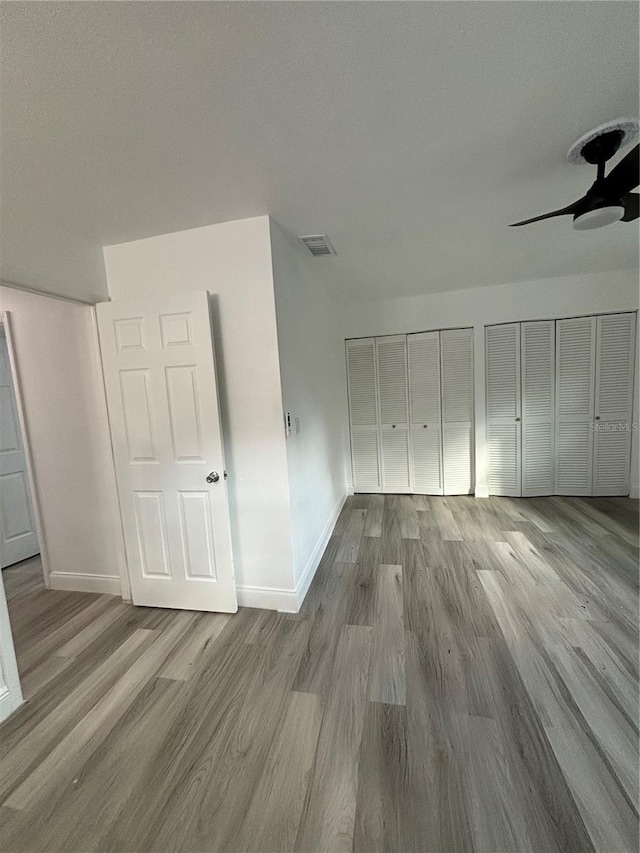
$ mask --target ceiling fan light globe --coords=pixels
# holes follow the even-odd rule
[[[590,230],[612,224],[618,221],[624,216],[625,208],[620,205],[608,205],[610,206],[596,208],[574,217],[573,228],[580,231],[585,230]]]

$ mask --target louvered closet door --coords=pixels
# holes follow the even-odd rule
[[[635,337],[635,314],[599,315],[596,325],[596,356],[593,483],[592,494],[597,495],[629,495],[629,480]]]
[[[353,478],[354,492],[380,492],[382,487],[380,465],[377,401],[375,338],[347,341],[347,370]]]
[[[555,495],[590,495],[592,486],[593,417],[594,395],[594,374],[596,331],[596,317],[587,317],[556,321],[556,425],[555,444],[556,450]]]
[[[455,329],[440,332],[441,368],[441,380],[444,494],[448,495],[472,493],[474,486],[473,443],[473,329]]]
[[[554,492],[554,439],[555,331],[555,321],[523,322],[521,328],[522,432],[522,496],[548,495]]]
[[[521,492],[521,424],[520,323],[513,323],[486,327],[485,338],[486,364],[486,399],[489,454],[489,494],[519,496]]]
[[[413,493],[435,495],[443,495],[443,487],[440,388],[440,332],[430,332],[407,335],[407,342],[409,369],[409,393],[411,434]]]
[[[382,490],[386,493],[407,493],[411,491],[410,468],[407,369],[406,335],[376,338],[381,456]]]

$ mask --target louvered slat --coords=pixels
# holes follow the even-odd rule
[[[631,414],[633,391],[633,361],[635,349],[635,314],[621,314],[601,316],[597,318],[597,326],[595,412],[600,418],[605,420],[628,419]]]
[[[412,443],[413,491],[418,494],[439,495],[443,494],[442,463],[442,441],[440,425],[433,424],[429,425],[419,424],[412,427]]]
[[[519,468],[518,463],[520,436],[519,426],[515,423],[492,423],[489,432],[489,494],[506,495],[518,495],[520,490],[519,483]]]
[[[596,317],[586,317],[556,321],[556,394],[555,449],[556,464],[554,493],[562,495],[587,495],[591,493],[593,462],[593,420]]]
[[[474,486],[473,455],[473,329],[453,329],[440,332],[441,373],[443,464],[443,476],[444,494],[467,494],[473,491]]]
[[[595,332],[595,318],[588,317],[557,321],[557,411],[560,417],[591,417],[593,408],[593,375]]]
[[[556,425],[556,478],[558,485],[555,493],[569,495],[588,495],[591,491],[591,475],[592,433],[589,422],[562,422]]]
[[[594,495],[627,495],[629,491],[629,479],[635,343],[636,314],[602,315],[597,318],[595,396],[593,491]]]
[[[522,456],[523,460],[522,475],[522,496],[547,495],[553,493],[554,471],[554,463],[553,440],[554,433],[553,422],[547,423],[531,423],[524,425],[522,435]]]
[[[488,478],[490,494],[516,496],[521,495],[521,425],[519,421],[521,410],[520,343],[520,323],[512,323],[486,327],[485,334],[487,425],[489,452],[489,469]]]
[[[395,336],[387,338],[378,338],[376,342],[379,392],[380,421],[382,425],[401,424],[408,424],[407,397],[407,379],[406,340],[405,336]]]
[[[603,430],[598,430],[595,435],[594,464],[593,479],[594,485],[593,494],[600,495],[616,496],[629,494],[630,440],[630,433],[616,423],[610,424],[605,422]]]
[[[473,474],[473,428],[472,423],[459,422],[447,424],[443,428],[443,458],[444,480],[444,495],[470,494],[474,487]]]
[[[347,374],[351,435],[352,469],[354,490],[362,492],[379,492],[381,488],[379,439],[378,426],[375,351],[375,339],[367,339],[347,341]]]
[[[380,476],[378,434],[377,430],[357,430],[352,433],[351,443],[354,484],[354,490],[360,492],[380,492]]]
[[[553,494],[554,486],[554,427],[555,413],[554,398],[555,376],[555,321],[538,321],[521,323],[522,422],[522,496]]]
[[[352,426],[375,426],[377,422],[376,396],[375,355],[375,344],[373,339],[358,341],[348,341],[347,351],[350,415]]]
[[[429,332],[431,333],[413,334],[407,336],[409,368],[410,410],[412,424],[440,424],[440,381],[439,332]]]
[[[381,430],[382,467],[384,491],[388,493],[406,492],[410,491],[409,462],[409,438],[407,426],[396,426],[395,428],[384,426]]]
[[[422,494],[439,495],[443,494],[442,467],[441,406],[440,377],[440,332],[430,332],[407,335],[407,344],[409,371],[409,401],[411,429],[411,459],[412,489],[414,493]]]
[[[406,335],[396,335],[376,339],[376,350],[380,422],[381,462],[382,488],[385,493],[410,492],[410,463]]]

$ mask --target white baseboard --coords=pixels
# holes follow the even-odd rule
[[[352,483],[348,483],[346,488],[346,492],[347,496],[351,496],[354,495],[354,487]]]
[[[326,523],[308,560],[304,570],[296,586],[297,606],[296,612],[301,607],[307,592],[323,555],[341,511],[349,494],[348,490],[339,497]]]
[[[121,582],[118,576],[95,575],[53,571],[48,574],[49,589],[70,591],[109,594],[121,596]]]
[[[299,609],[297,604],[298,600],[295,590],[249,586],[237,586],[237,596],[239,606],[275,610],[282,612],[296,613]]]
[[[630,492],[629,497],[633,499],[639,499],[640,497],[640,490],[638,487],[634,487],[632,486],[630,490]]]
[[[327,521],[307,562],[301,577],[296,585],[295,589],[286,589],[251,586],[237,586],[238,606],[277,610],[281,612],[292,613],[298,612],[315,574],[336,522],[347,498],[346,491],[337,501]]]
[[[488,486],[475,486],[475,498],[489,498],[489,493]]]

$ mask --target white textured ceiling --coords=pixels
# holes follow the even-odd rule
[[[295,235],[328,231],[340,256],[316,261],[346,298],[378,298],[631,267],[639,262],[636,225],[618,224],[593,232],[573,232],[570,217],[510,230],[507,223],[566,205],[582,194],[594,178],[591,167],[568,165],[565,152],[577,136],[612,117],[638,113],[638,4],[606,2],[347,2],[225,3],[151,2],[3,3],[2,8],[2,277],[29,286],[92,298],[105,297],[100,246],[202,225],[268,213]]]

